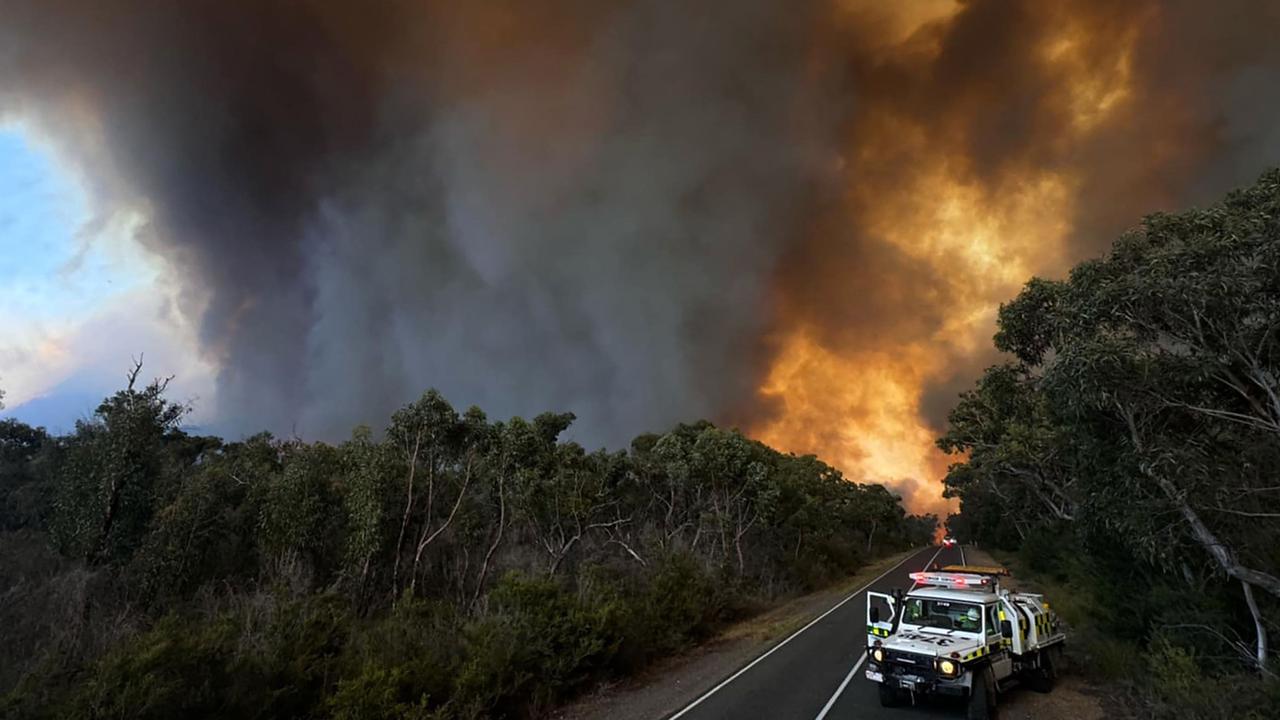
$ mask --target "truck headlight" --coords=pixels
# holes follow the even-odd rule
[[[883,662],[883,653],[882,649],[878,648],[874,648],[871,653],[873,658],[875,662],[879,663]]]
[[[958,674],[959,667],[953,660],[944,659],[939,661],[938,666],[940,673],[946,676],[953,677]]]

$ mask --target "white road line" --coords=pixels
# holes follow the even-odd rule
[[[922,571],[928,571],[933,562],[936,558],[943,548],[940,545],[939,548],[922,569]],[[913,581],[911,588],[912,590],[919,584],[918,581]]]
[[[817,716],[816,720],[823,720],[834,705],[839,697],[843,692],[865,661],[867,656],[864,652],[835,692],[827,702]]]
[[[966,564],[963,546],[960,546],[961,562],[962,560],[961,565],[965,565]]]
[[[823,720],[856,674],[865,661],[867,656],[866,652],[863,652],[851,670],[846,676],[834,693],[829,699],[815,719],[816,720]],[[940,546],[939,548],[926,564],[922,570],[927,570],[942,549]],[[913,582],[912,589],[919,583]]]
[[[747,665],[711,689],[675,714],[670,716],[667,720],[676,720],[689,712],[715,693],[742,675],[815,624],[823,619],[887,575],[895,570],[915,555],[905,558],[865,585],[846,597],[819,616],[808,623]]]

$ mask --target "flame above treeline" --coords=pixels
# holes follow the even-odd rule
[[[899,4],[846,3],[848,32],[862,32],[852,71],[861,107],[848,124],[838,158],[843,180],[839,203],[813,231],[808,264],[786,278],[808,287],[811,271],[829,277],[823,285],[783,293],[804,301],[784,304],[778,352],[761,390],[781,408],[755,426],[759,436],[774,445],[818,453],[856,476],[885,479],[907,495],[911,507],[944,510],[937,488],[948,461],[934,446],[945,406],[959,383],[972,379],[982,364],[993,362],[989,340],[998,303],[1013,296],[1032,274],[1060,270],[1075,253],[1071,247],[1079,188],[1090,168],[1077,166],[1072,156],[1105,130],[1132,97],[1131,65],[1136,35],[1153,11],[1099,15],[1077,14],[1081,4],[999,5],[928,2]],[[925,406],[930,392],[938,393],[931,416]],[[872,314],[841,321],[844,313]],[[859,297],[870,288],[877,298]]]
[[[734,423],[781,449],[818,454],[853,478],[890,484],[917,510],[945,511],[938,484],[947,460],[932,448],[951,402],[995,357],[990,346],[996,308],[1033,274],[1058,274],[1151,211],[1204,200],[1253,176],[1280,155],[1280,12],[1274,3],[1037,0],[622,2],[348,3],[328,2],[0,2],[0,111],[48,136],[87,178],[104,213],[124,208],[149,218],[140,240],[168,262],[179,285],[178,312],[199,323],[202,351],[219,366],[217,413],[228,430],[275,429],[335,437],[359,421],[376,423],[427,385],[499,415],[566,408],[579,414],[578,438],[610,444],[696,416]]]
[[[830,33],[858,39],[844,46],[846,66],[819,71],[847,73],[858,104],[840,133],[838,199],[815,226],[783,278],[781,319],[774,329],[778,350],[760,390],[776,409],[752,426],[761,439],[784,448],[820,454],[855,477],[884,479],[904,493],[911,508],[945,512],[938,485],[949,460],[933,445],[957,392],[972,383],[983,366],[998,362],[991,345],[996,308],[1034,274],[1061,274],[1071,264],[1099,251],[1145,213],[1196,201],[1240,182],[1280,159],[1280,134],[1248,114],[1280,117],[1280,92],[1262,85],[1280,69],[1280,57],[1264,38],[1280,28],[1276,5],[1132,2],[955,2],[941,0],[909,3],[844,2],[833,18]]]

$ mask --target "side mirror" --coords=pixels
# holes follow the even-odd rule
[[[880,613],[878,607],[872,607],[870,610],[870,619],[872,623],[876,623],[880,622]]]
[[[1000,623],[1000,627],[1001,635],[1005,638],[1013,638],[1013,632],[1010,620],[1002,620]]]

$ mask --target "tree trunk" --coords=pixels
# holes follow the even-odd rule
[[[1219,540],[1213,532],[1203,523],[1198,514],[1180,494],[1172,482],[1166,478],[1154,477],[1156,481],[1169,499],[1174,502],[1177,508],[1190,525],[1197,541],[1211,555],[1226,574],[1248,584],[1258,586],[1280,598],[1280,579],[1267,573],[1249,568],[1240,565],[1233,550]]]
[[[121,489],[120,484],[115,480],[111,481],[109,499],[105,510],[101,529],[97,543],[87,559],[94,564],[106,556],[109,538],[120,503]]]
[[[416,469],[416,462],[419,451],[421,435],[420,429],[415,437],[414,446],[409,458],[410,466],[407,484],[407,497],[396,547],[393,568],[393,592],[399,594],[398,575],[404,539],[414,501],[414,484]]]
[[[1268,670],[1267,665],[1268,647],[1267,636],[1261,613],[1254,597],[1251,584],[1241,580],[1245,598],[1255,624],[1256,638],[1256,660],[1259,670],[1265,674]]]
[[[582,535],[578,534],[569,539],[554,556],[554,560],[549,569],[549,575],[553,576],[557,573],[558,569],[573,547],[579,540]]]
[[[1189,524],[1196,540],[1213,558],[1226,574],[1248,584],[1258,586],[1280,598],[1280,579],[1270,574],[1240,565],[1234,551],[1217,537],[1201,519],[1172,481],[1141,463],[1141,472],[1155,482]],[[1117,407],[1128,428],[1132,444],[1138,453],[1144,452],[1144,446],[1132,411],[1117,402]]]
[[[497,530],[483,561],[472,600],[473,606],[477,603],[483,589],[490,567],[490,562],[502,539],[505,527],[505,510],[504,477],[500,472],[498,479],[498,491],[500,511]]]
[[[453,506],[447,518],[439,528],[429,533],[431,517],[430,510],[417,544],[411,574],[410,591],[415,592],[419,565],[425,549],[451,525],[465,497],[471,478],[471,461],[468,460],[463,482]]]

